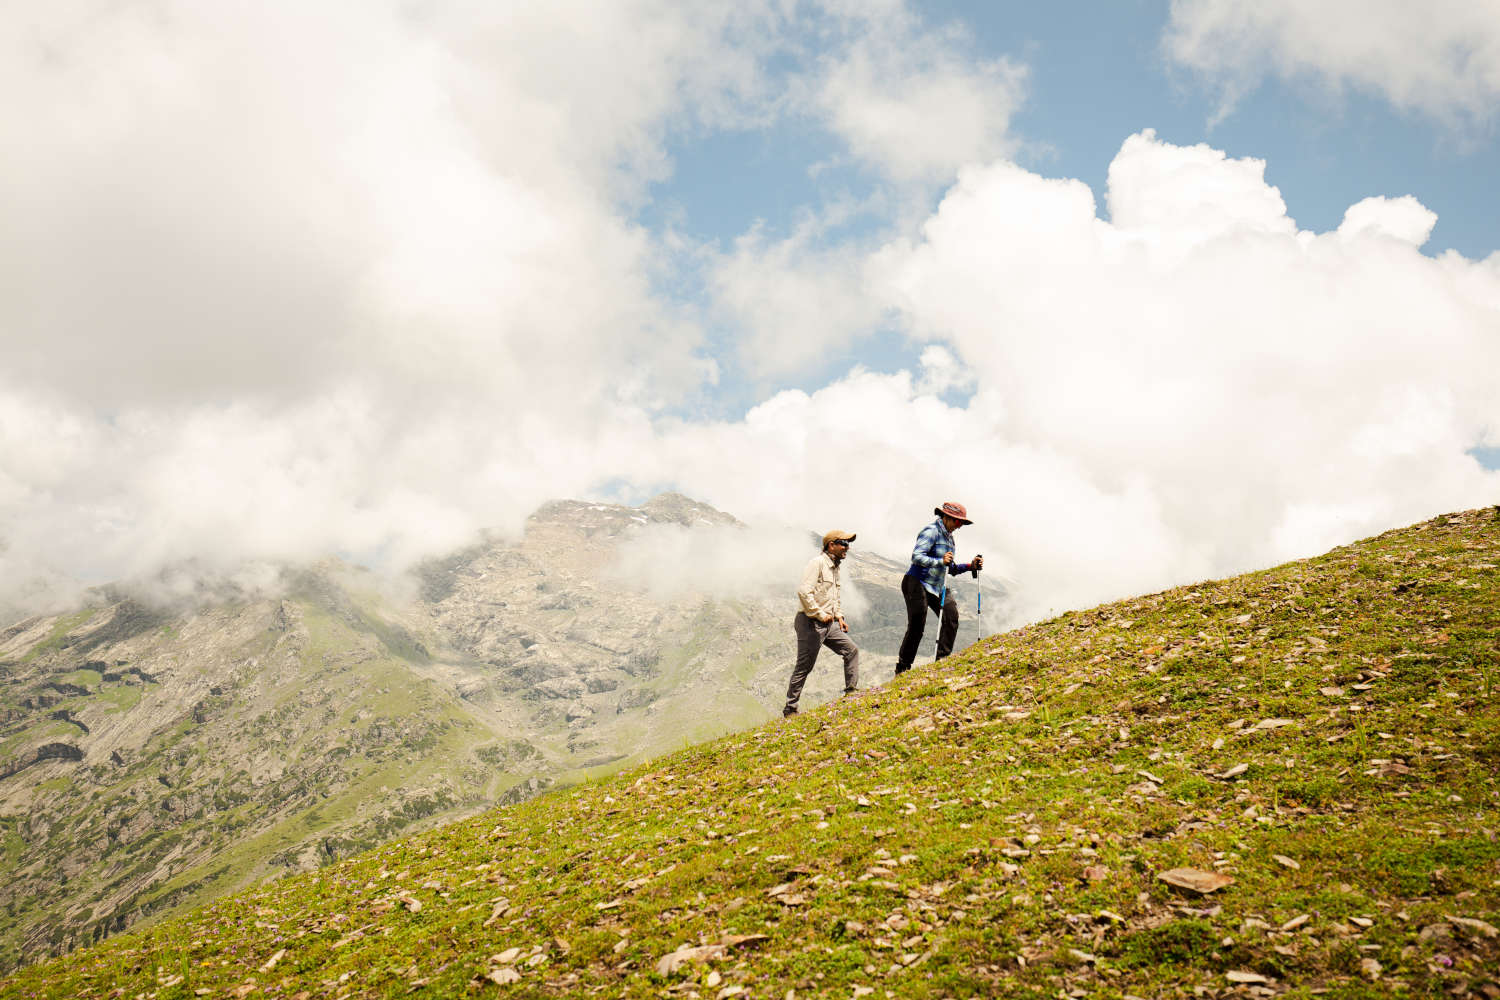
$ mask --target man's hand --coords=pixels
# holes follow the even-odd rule
[[[983,555],[976,555],[972,563],[974,569],[978,570],[983,568]]]
[[[942,561],[944,565],[951,565],[954,561],[954,556],[952,551],[948,551],[943,554]]]
[[[841,627],[844,632],[848,632],[849,628],[845,620],[841,615],[837,619],[838,623]]]

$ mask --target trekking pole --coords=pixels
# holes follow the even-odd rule
[[[982,624],[982,590],[977,583],[977,579],[979,572],[979,567],[972,567],[971,572],[976,584],[976,618],[978,619],[976,623],[980,639],[984,638],[984,634]],[[982,556],[976,556],[976,558],[982,558]]]

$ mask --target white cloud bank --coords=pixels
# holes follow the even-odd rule
[[[1436,217],[1410,198],[1362,200],[1333,233],[1299,232],[1259,161],[1230,159],[1210,147],[1174,147],[1146,132],[1126,140],[1109,173],[1110,222],[1099,219],[1090,190],[1082,182],[1043,178],[1005,162],[966,170],[916,240],[892,243],[872,263],[879,290],[919,336],[951,346],[978,387],[966,407],[952,407],[921,391],[952,377],[937,354],[923,378],[858,372],[812,395],[783,392],[736,424],[683,428],[665,438],[660,460],[690,489],[747,517],[775,517],[799,508],[813,525],[844,523],[887,551],[900,552],[937,502],[950,496],[967,503],[977,523],[958,537],[963,552],[983,551],[1024,589],[1024,615],[1274,563],[1445,510],[1495,502],[1500,474],[1484,471],[1467,450],[1500,435],[1500,254],[1478,263],[1450,252],[1435,260],[1418,251]]]
[[[1420,254],[1433,215],[1410,198],[1361,201],[1335,233],[1300,232],[1257,162],[1131,136],[1111,167],[1107,222],[1082,182],[1042,178],[1005,162],[1000,134],[953,146],[944,163],[975,156],[921,231],[873,250],[754,247],[776,265],[768,279],[746,265],[743,303],[794,320],[895,314],[924,347],[920,372],[853,372],[814,393],[777,393],[738,421],[690,423],[662,416],[673,400],[711,389],[717,369],[816,347],[818,323],[712,358],[690,311],[663,296],[664,240],[630,222],[630,207],[669,166],[664,134],[780,115],[786,94],[847,94],[834,80],[881,81],[872,107],[904,91],[856,64],[891,48],[890,29],[832,3],[819,14],[852,34],[834,57],[790,81],[764,72],[806,27],[772,3],[721,14],[668,2],[546,4],[510,18],[484,4],[236,6],[71,0],[0,17],[0,146],[0,322],[0,608],[42,604],[70,583],[155,575],[172,566],[259,581],[264,564],[340,553],[391,567],[459,545],[484,526],[513,530],[544,499],[666,483],[753,522],[859,531],[861,544],[900,558],[938,501],[967,502],[977,522],[958,539],[1020,585],[1026,615],[1272,562],[1442,510],[1493,501],[1500,487],[1465,451],[1500,438],[1500,261]],[[970,79],[981,107],[1005,84],[995,67],[930,59],[890,64],[922,81]],[[939,168],[903,162],[831,104],[811,102],[853,156],[885,157],[891,178]],[[775,282],[775,270],[806,273],[805,284]],[[973,387],[964,405],[942,393]]]
[[[1269,75],[1310,78],[1335,89],[1351,87],[1378,94],[1402,110],[1421,112],[1445,121],[1491,122],[1500,103],[1500,5],[1470,0],[1429,0],[1420,4],[1399,0],[1296,0],[1173,0],[1165,46],[1172,59],[1217,81],[1229,105]]]
[[[712,388],[718,365],[682,305],[658,294],[674,257],[631,217],[651,181],[670,174],[666,137],[804,114],[846,136],[877,170],[905,171],[907,151],[861,134],[859,109],[872,101],[897,114],[901,98],[880,92],[887,67],[918,70],[932,86],[967,93],[964,63],[934,47],[900,1],[876,11],[844,3],[707,5],[666,0],[579,0],[522,7],[456,0],[204,5],[184,0],[24,0],[0,13],[0,219],[0,609],[48,601],[66,581],[143,576],[186,561],[205,573],[238,573],[244,563],[315,558],[330,550],[389,564],[452,545],[486,524],[513,530],[536,504],[630,474],[653,444],[651,420],[684,395]],[[1005,126],[969,116],[949,131],[950,157],[991,149]],[[824,36],[840,40],[829,53],[806,44]],[[979,87],[979,103],[993,108],[994,87]]]

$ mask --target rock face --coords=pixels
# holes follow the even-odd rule
[[[0,864],[9,889],[0,908],[0,968],[86,943],[139,920],[289,870],[311,867],[459,813],[528,796],[764,720],[779,709],[793,656],[791,628],[798,563],[780,585],[727,598],[689,588],[664,596],[618,572],[622,551],[650,531],[680,532],[690,546],[703,533],[741,531],[732,516],[670,493],[637,507],[561,501],[538,510],[519,543],[484,543],[421,567],[414,599],[383,598],[376,580],[333,562],[289,575],[282,597],[241,600],[174,614],[118,599],[63,616],[32,618],[0,631]],[[850,617],[868,684],[887,679],[905,621],[898,582],[905,565],[856,552],[845,569],[865,611]],[[809,680],[804,705],[835,697],[843,677],[829,654]]]

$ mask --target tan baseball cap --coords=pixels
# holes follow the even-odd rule
[[[825,550],[831,542],[840,541],[852,542],[857,538],[856,534],[839,530],[834,530],[825,534],[822,539],[822,546]]]

